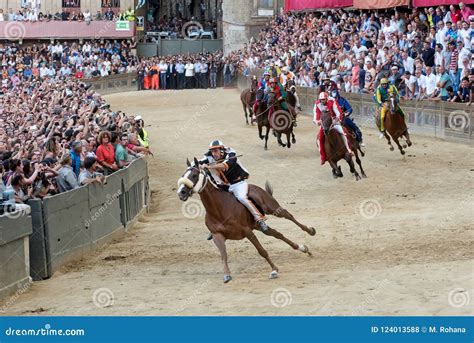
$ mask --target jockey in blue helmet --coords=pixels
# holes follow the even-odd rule
[[[353,111],[352,107],[346,99],[341,96],[337,89],[333,89],[330,96],[336,100],[342,112],[343,116],[342,124],[352,130],[356,136],[356,140],[360,143],[361,146],[365,146],[363,140],[361,131],[355,123],[350,117]]]

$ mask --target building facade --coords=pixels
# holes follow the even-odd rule
[[[236,0],[238,1],[222,0],[222,25],[224,53],[226,55],[232,51],[243,47],[243,45],[249,41],[251,37],[257,37],[260,30],[268,21],[270,17],[280,12],[284,5],[284,0]]]

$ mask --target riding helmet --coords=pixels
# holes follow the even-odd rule
[[[386,78],[382,78],[380,82],[380,84],[388,84],[388,79]]]
[[[224,143],[223,145],[222,141],[216,139],[216,140],[211,141],[209,145],[209,147],[210,151],[211,149],[222,148],[220,149],[224,148]]]
[[[321,92],[319,95],[319,100],[327,100],[328,98],[328,94],[325,92]]]

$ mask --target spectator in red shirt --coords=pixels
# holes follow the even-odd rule
[[[457,8],[453,5],[450,5],[450,13],[451,21],[454,25],[455,24],[459,21],[462,20],[462,15],[461,10]]]
[[[113,145],[110,143],[111,139],[111,134],[107,131],[102,131],[98,137],[99,146],[96,151],[97,161],[104,169],[106,175],[110,174],[119,169],[115,161],[115,153]]]
[[[75,72],[74,75],[76,79],[80,79],[84,78],[84,74],[82,70],[83,69],[78,68]]]

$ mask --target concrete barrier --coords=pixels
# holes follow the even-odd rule
[[[407,100],[409,101],[401,100],[400,105],[407,115],[407,124],[411,133],[472,145],[474,142],[474,111],[472,106],[468,107],[464,104],[425,100],[421,101]],[[377,107],[372,98],[372,95],[355,93],[341,93],[349,102],[353,108],[353,116],[357,124],[363,127],[377,128],[374,120]],[[303,87],[297,87],[297,93],[299,97],[303,113],[312,116],[314,103],[318,96],[318,92],[316,88]],[[251,83],[250,78],[239,74],[237,84],[239,89],[249,88]]]
[[[33,225],[35,236],[30,245],[31,254],[31,275],[35,281],[51,277],[59,268],[76,259],[86,256],[93,250],[126,231],[148,207],[150,200],[147,165],[145,159],[138,159],[125,168],[107,177],[107,181],[105,185],[92,184],[47,198],[42,201],[37,200],[33,201]]]
[[[0,217],[0,300],[17,292],[31,283],[30,270],[29,241],[29,237],[32,232],[32,217],[25,211],[16,211],[7,216],[5,215]]]

